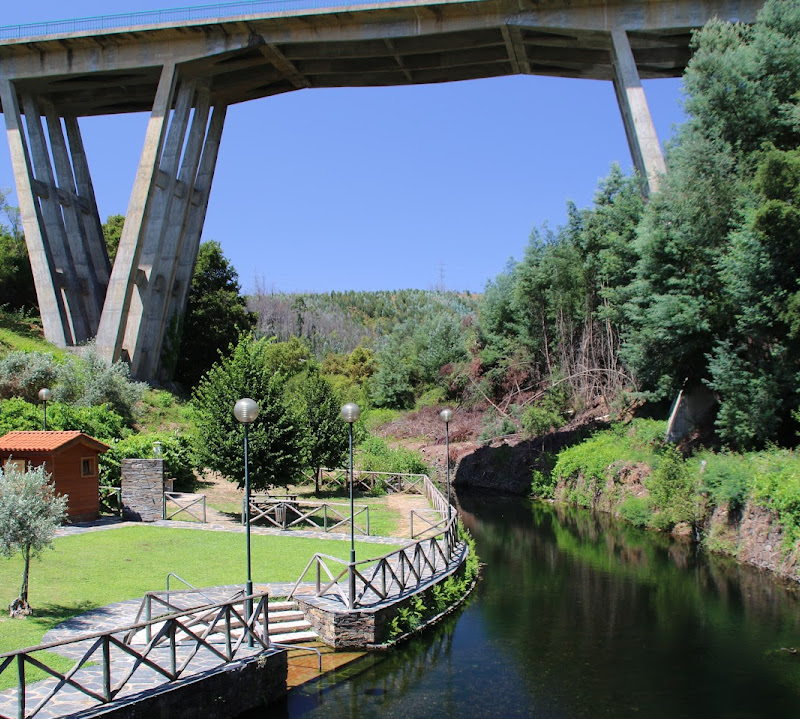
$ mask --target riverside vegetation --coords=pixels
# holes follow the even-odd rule
[[[626,424],[620,423],[558,453],[551,472],[534,471],[532,494],[540,498],[557,500],[610,513],[637,526],[687,536],[700,542],[708,549],[768,568],[788,577],[799,579],[798,560],[800,556],[800,459],[795,451],[773,447],[750,453],[719,452],[703,449],[685,457],[675,446],[664,441],[665,422],[638,419]]]

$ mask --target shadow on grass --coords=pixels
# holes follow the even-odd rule
[[[52,627],[68,621],[71,623],[76,622],[81,623],[80,617],[88,612],[96,613],[103,612],[103,608],[99,608],[95,602],[87,601],[84,601],[73,604],[67,605],[48,603],[34,607],[34,618],[38,621],[45,623]]]

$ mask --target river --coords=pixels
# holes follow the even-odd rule
[[[800,716],[800,655],[785,650],[800,646],[800,604],[797,590],[765,573],[702,553],[693,546],[582,511],[524,500],[463,497],[462,518],[475,537],[484,568],[481,581],[465,607],[438,626],[396,650],[360,662],[321,681],[291,691],[283,704],[247,716],[289,719],[429,719],[470,719],[474,717],[532,717],[543,719],[606,717],[739,719]]]

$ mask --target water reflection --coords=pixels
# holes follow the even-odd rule
[[[747,717],[800,716],[800,658],[780,649],[800,645],[797,595],[765,574],[699,554],[695,548],[582,511],[522,501],[464,497],[463,518],[473,533],[486,566],[483,579],[466,609],[441,626],[397,651],[370,660],[317,684],[293,691],[281,707],[269,709],[269,717],[448,717],[538,717]]]

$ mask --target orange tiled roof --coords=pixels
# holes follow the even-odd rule
[[[74,443],[82,443],[102,452],[107,450],[108,446],[78,431],[12,431],[0,438],[0,452],[8,452],[23,453],[34,452],[39,453],[56,451]]]

